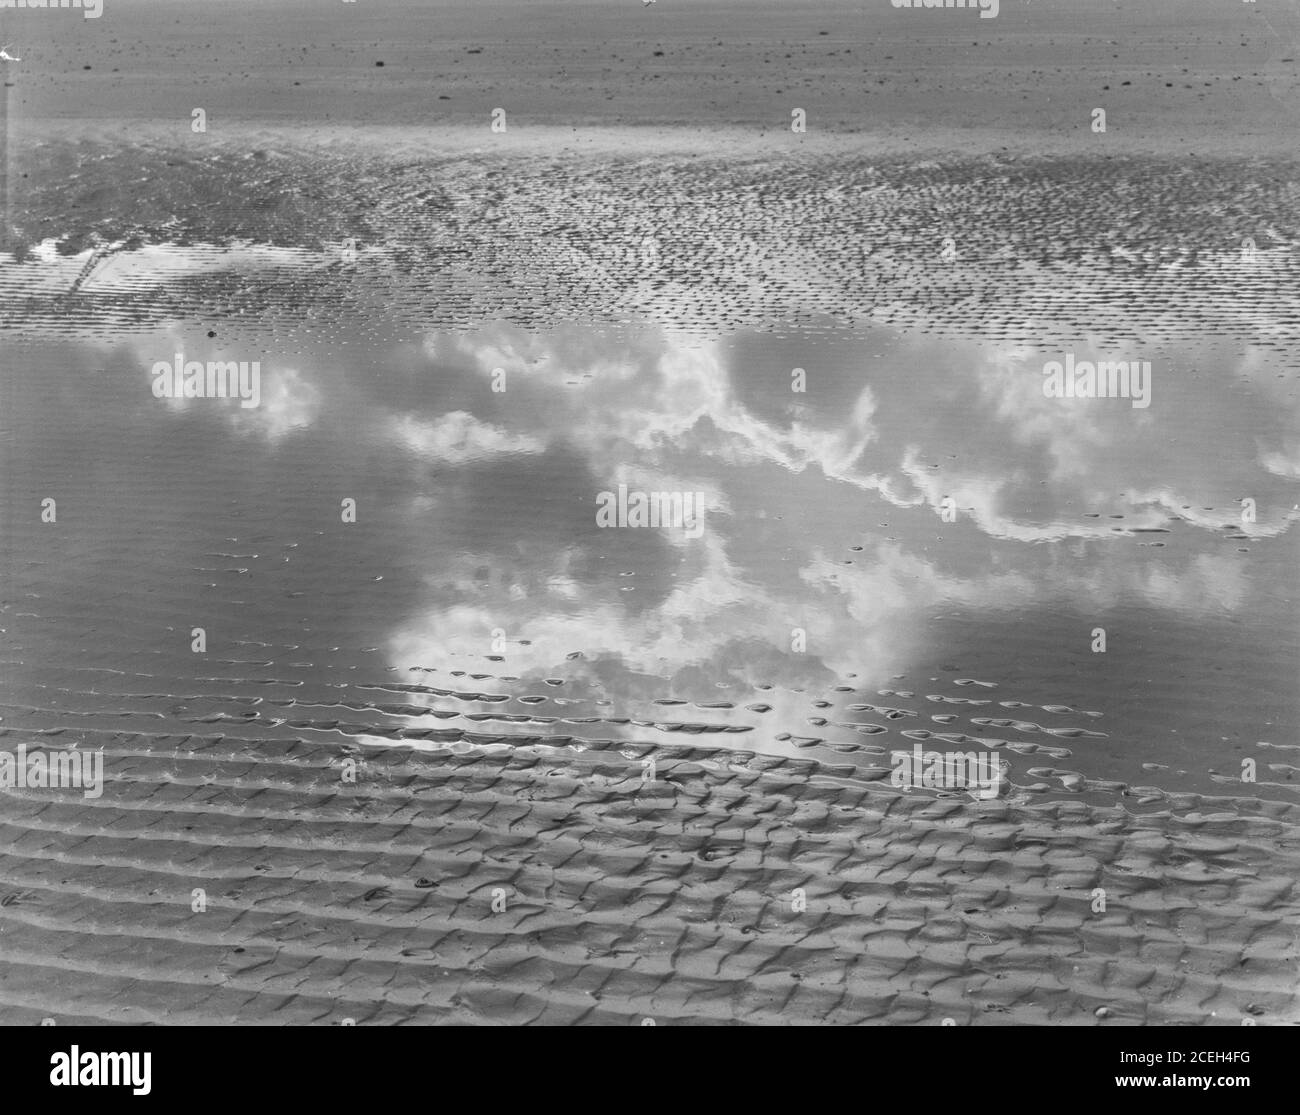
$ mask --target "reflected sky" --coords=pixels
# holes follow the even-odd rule
[[[149,711],[190,724],[242,722],[266,731],[341,731],[361,740],[439,742],[455,729],[503,739],[620,739],[808,754],[860,772],[939,732],[1006,747],[1018,786],[1077,790],[1080,776],[1176,791],[1238,793],[1241,759],[1257,759],[1261,795],[1290,797],[1297,725],[1295,555],[1300,425],[1292,379],[1265,352],[1233,346],[1075,347],[1075,358],[1150,360],[1152,400],[1046,398],[1042,365],[1067,353],[868,328],[741,334],[704,341],[655,328],[522,330],[503,323],[466,333],[392,334],[387,341],[280,348],[264,331],[181,326],[104,341],[14,345],[4,388],[5,509],[17,586],[5,603],[15,707],[35,725],[73,709],[89,723]],[[261,403],[152,397],[149,368],[179,351],[187,358],[260,361]],[[633,491],[703,493],[703,530],[598,526],[597,499],[622,485]],[[209,632],[205,659],[190,652],[189,631]],[[39,523],[40,499],[57,499],[57,523]],[[341,521],[344,499],[356,500],[356,523]]]

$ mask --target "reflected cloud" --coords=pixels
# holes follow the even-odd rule
[[[487,657],[496,632],[504,632],[506,669],[535,682],[561,673],[595,700],[652,701],[668,688],[700,699],[738,684],[765,689],[774,708],[788,693],[853,677],[858,685],[884,684],[901,663],[934,654],[930,617],[953,608],[993,615],[1037,608],[1100,615],[1118,603],[1183,616],[1240,612],[1252,606],[1253,582],[1224,539],[1260,544],[1290,528],[1300,453],[1286,422],[1295,409],[1257,349],[1236,355],[1233,376],[1199,372],[1226,355],[1176,352],[1157,359],[1153,405],[1141,411],[1120,400],[1060,400],[1043,394],[1042,364],[1060,353],[900,336],[879,329],[840,335],[813,353],[751,336],[708,341],[647,328],[606,331],[569,327],[541,336],[500,324],[463,335],[437,334],[368,354],[386,375],[358,376],[355,362],[308,350],[292,365],[267,357],[260,408],[220,412],[237,436],[260,436],[272,451],[293,430],[308,434],[315,449],[383,472],[422,576],[407,616],[390,631],[386,653],[398,668],[454,670]],[[703,493],[704,529],[698,539],[679,529],[600,529],[597,496],[620,485],[641,491]],[[131,357],[143,370],[160,350],[214,359],[227,354],[200,337],[173,332],[136,346]],[[1207,451],[1206,434],[1226,425],[1253,427],[1256,455]],[[792,390],[794,359],[801,351],[807,390]],[[197,400],[168,400],[168,413],[187,411]],[[1247,495],[1257,503],[1255,522],[1241,515]]]
[[[462,464],[498,454],[529,454],[543,452],[546,443],[525,434],[511,434],[476,419],[466,411],[453,411],[435,421],[425,422],[409,416],[390,419],[390,432],[397,442],[419,457],[454,464]]]

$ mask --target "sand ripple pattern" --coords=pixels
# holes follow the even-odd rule
[[[0,707],[0,746],[102,749],[109,776],[101,798],[17,787],[0,792],[1,1006],[10,1022],[275,1022],[315,1024],[504,1021],[527,1023],[876,1022],[907,1024],[1094,1021],[1101,1006],[1120,1022],[1199,1024],[1300,1020],[1294,978],[1300,809],[1288,803],[1167,793],[1143,816],[1124,803],[1122,784],[1070,787],[1072,771],[1036,766],[1010,798],[988,802],[892,790],[870,747],[853,762],[762,754],[750,749],[656,739],[654,729],[726,729],[728,716],[765,717],[765,705],[659,699],[666,719],[529,713],[520,679],[458,670],[457,686],[377,679],[302,686],[272,660],[231,660],[188,682],[138,669],[65,668],[66,684],[41,687],[40,702]],[[858,701],[848,707],[883,720],[895,746],[982,744],[1069,756],[1069,750],[917,728],[921,708]],[[1061,789],[1109,790],[1111,804],[1059,799]],[[1023,734],[1050,731],[1036,722],[973,716]],[[1049,704],[1044,718],[1082,718],[1088,711]],[[945,695],[886,690],[889,701]],[[206,893],[206,912],[191,910],[195,887]]]
[[[93,805],[21,791],[5,796],[0,860],[1,1000],[11,1021],[223,1022],[368,1023],[499,1021],[573,1023],[822,1021],[985,1024],[1082,1020],[1104,1005],[1121,1021],[1160,1023],[1296,1019],[1294,937],[1297,828],[1287,806],[1145,817],[1069,803],[969,806],[838,785],[814,762],[755,756],[663,755],[657,781],[643,785],[624,756],[594,747],[579,759],[522,747],[502,754],[426,755],[398,747],[366,751],[360,788],[340,793],[337,748],[315,743],[135,735],[107,740],[119,775]],[[190,913],[194,886],[209,893],[208,913]],[[1092,913],[1095,887],[1111,896],[1105,914]],[[807,910],[791,912],[795,887],[806,895]],[[492,912],[498,888],[507,906]]]
[[[179,315],[207,320],[253,314],[286,336],[358,338],[374,333],[377,313],[425,328],[467,328],[504,317],[529,328],[566,320],[615,322],[648,319],[700,334],[781,326],[863,322],[1042,346],[1105,340],[1154,344],[1191,337],[1235,338],[1274,350],[1294,365],[1300,343],[1300,192],[1294,159],[1241,162],[1117,157],[965,157],[941,162],[859,155],[727,159],[618,156],[603,160],[500,154],[357,162],[316,152],[218,152],[202,158],[143,147],[121,150],[86,143],[40,150],[21,225],[46,246],[0,269],[5,324],[17,328],[80,322],[97,332]],[[143,173],[167,184],[157,215],[103,185],[137,179]],[[95,199],[95,220],[82,218],[87,195]]]
[[[196,660],[154,648],[184,599],[141,594],[126,618],[41,601],[49,572],[30,563],[3,611],[8,676],[39,677],[0,702],[0,748],[102,749],[108,774],[103,794],[0,788],[0,1010],[5,1021],[223,1023],[674,1022],[976,1024],[1114,1021],[1193,1025],[1300,1022],[1296,983],[1300,807],[1286,800],[1204,795],[1095,779],[1071,767],[1124,730],[1090,710],[969,676],[903,690],[744,693],[727,702],[663,694],[614,709],[547,679],[471,670],[384,670],[372,647],[350,648],[265,643],[266,611],[235,654]],[[576,167],[564,157],[440,156],[403,162],[272,152],[168,160],[168,151],[51,144],[37,150],[17,222],[44,244],[0,267],[0,322],[8,332],[113,334],[166,319],[252,319],[288,337],[366,341],[401,323],[452,329],[504,317],[523,325],[646,318],[701,332],[855,319],[1043,346],[1083,338],[1231,337],[1298,360],[1300,223],[1294,162],[967,159],[925,165],[893,158],[615,159]],[[1013,793],[994,801],[892,788],[889,752],[912,747],[993,751],[1011,763]],[[235,540],[196,571],[223,584],[222,615],[247,602],[227,586],[258,557]],[[1261,776],[1288,783],[1298,768],[1292,743],[1261,744]],[[63,661],[29,661],[33,630],[73,629]],[[148,202],[102,194],[103,183],[164,180]],[[86,645],[85,625],[110,630],[121,646]],[[359,241],[354,261],[339,255],[344,237]]]

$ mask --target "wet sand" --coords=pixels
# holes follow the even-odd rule
[[[27,1024],[54,1013],[61,1022],[466,1023],[825,1023],[966,1024],[1098,1022],[1208,1025],[1293,1021],[1295,822],[1280,809],[1194,811],[1146,816],[1060,803],[1034,807],[936,802],[832,784],[817,764],[784,760],[715,765],[690,753],[661,757],[661,781],[648,789],[617,753],[426,756],[396,748],[365,754],[363,796],[338,793],[339,747],[133,737],[112,743],[115,800],[99,807],[10,801],[2,869],[16,901],[5,907],[5,1020]],[[209,913],[190,914],[189,891],[208,887]],[[1106,914],[1092,913],[1097,886],[1112,896]],[[491,911],[495,889],[505,896],[504,912]]]
[[[1004,3],[996,29],[933,30],[850,6],[694,5],[689,29],[667,1],[559,16],[550,5],[421,8],[426,40],[379,3],[348,36],[304,6],[286,21],[240,5],[238,29],[153,28],[131,2],[98,29],[23,44],[48,66],[22,75],[23,163],[22,252],[1,264],[0,495],[5,589],[0,745],[102,750],[108,775],[101,798],[39,788],[0,788],[0,1022],[503,1023],[1281,1024],[1297,1022],[1297,601],[1297,172],[1285,146],[1287,6],[1187,5],[1175,36],[1160,5],[1113,13]],[[1151,408],[1105,399],[1061,409],[1042,397],[1041,366],[1067,350],[1130,353],[1155,365]],[[598,528],[592,497],[619,484],[706,492],[709,510],[701,537]],[[174,354],[262,363],[262,404],[153,398],[148,368]],[[891,753],[917,747],[995,755],[1007,780],[999,798],[891,785]],[[1104,137],[1063,123],[1101,83],[1145,82]],[[184,73],[212,107],[208,135],[168,121]],[[804,83],[811,127],[788,132],[787,88]],[[482,105],[518,102],[505,135],[488,131]],[[436,70],[443,109],[430,125],[417,95]],[[630,71],[582,52],[646,53]],[[563,58],[536,47],[577,35]]]
[[[717,156],[624,130],[589,136],[593,150],[519,153],[477,144],[461,132],[455,155],[411,130],[374,137],[352,130],[335,133],[327,150],[278,128],[259,134],[251,152],[219,141],[207,155],[182,154],[160,144],[52,144],[30,156],[35,184],[18,210],[18,224],[31,230],[31,266],[8,268],[0,279],[15,324],[63,312],[67,297],[86,295],[70,325],[111,309],[119,322],[222,308],[230,269],[248,270],[238,288],[289,337],[310,330],[367,336],[378,312],[427,328],[468,327],[502,319],[541,328],[557,321],[653,321],[706,336],[733,329],[874,322],[921,333],[936,331],[1032,345],[1081,342],[1159,346],[1190,336],[1213,337],[1294,357],[1300,311],[1296,277],[1300,228],[1295,159],[1016,157],[878,157],[852,139],[797,155],[752,137]],[[329,305],[329,315],[307,322],[297,306],[302,298]],[[144,201],[131,184],[137,179],[154,187]],[[342,250],[349,238],[357,255],[344,268]]]

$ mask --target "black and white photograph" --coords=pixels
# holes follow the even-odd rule
[[[66,1027],[534,1027],[1233,1028],[1300,1024],[1300,0],[0,0],[0,1025]],[[1170,1042],[1136,1037],[1106,1073],[1212,1092],[1242,1086],[1250,1065],[1171,1063]],[[39,1072],[56,1085],[147,1084],[81,1040]]]

